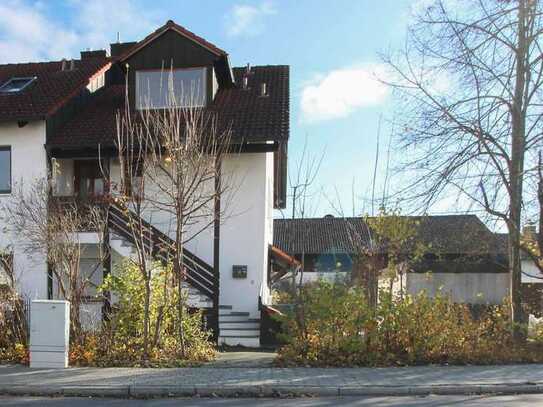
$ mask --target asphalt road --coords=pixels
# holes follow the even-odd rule
[[[394,397],[318,398],[272,399],[246,399],[242,398],[234,399],[208,398],[138,400],[130,399],[82,398],[52,398],[30,397],[8,397],[0,396],[0,407],[32,407],[36,406],[51,407],[66,407],[70,406],[81,407],[95,407],[99,406],[110,407],[169,407],[178,406],[187,407],[198,406],[217,407],[252,406],[256,405],[260,407],[283,406],[281,407],[308,406],[373,406],[377,407],[410,406],[436,407],[451,406],[465,406],[488,407],[493,406],[518,407],[543,405],[543,394],[536,395],[486,396],[438,396],[416,397]]]

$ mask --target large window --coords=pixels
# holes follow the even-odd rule
[[[206,101],[206,68],[192,68],[190,69],[158,70],[140,71],[136,71],[136,105],[137,109],[159,109],[173,106],[182,107],[189,107],[204,106]]]
[[[0,146],[0,193],[11,193],[11,148],[4,146]]]

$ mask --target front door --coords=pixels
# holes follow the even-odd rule
[[[75,192],[78,199],[85,200],[94,199],[103,196],[105,192],[105,184],[103,174],[98,160],[76,160],[74,163],[75,187]]]

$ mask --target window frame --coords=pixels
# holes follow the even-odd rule
[[[0,195],[4,195],[11,194],[12,192],[12,175],[13,171],[12,164],[12,150],[11,146],[6,146],[0,145],[0,153],[6,151],[9,153],[9,171],[8,178],[9,188],[7,189],[0,189]]]
[[[152,110],[161,110],[166,109],[170,106],[162,106],[158,107],[154,106],[149,107],[147,106],[140,106],[140,89],[138,77],[138,73],[146,73],[161,72],[167,75],[171,72],[182,71],[202,71],[203,101],[203,105],[189,106],[181,105],[176,107],[182,108],[191,107],[205,107],[208,102],[208,72],[209,70],[207,66],[193,66],[189,67],[166,69],[137,69],[134,74],[134,89],[135,99],[134,101],[135,109],[139,111]]]
[[[22,91],[35,81],[38,78],[35,76],[31,77],[13,77],[7,80],[7,81],[0,85],[0,93],[7,94],[11,94],[18,93]],[[4,90],[9,84],[13,82],[20,80],[27,80],[27,83],[25,84],[21,87],[16,90]]]

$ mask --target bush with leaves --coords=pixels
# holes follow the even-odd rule
[[[387,292],[381,292],[377,308],[368,306],[363,288],[320,282],[314,285],[301,288],[299,305],[292,313],[284,317],[284,330],[283,339],[287,344],[280,349],[277,364],[284,366],[381,366],[438,363],[463,364],[467,363],[478,364],[525,362],[543,362],[542,344],[537,342],[517,345],[513,339],[508,305],[489,306],[478,318],[473,317],[468,305],[454,303],[446,296],[429,297],[424,293],[414,296],[394,296]]]
[[[0,284],[0,363],[17,363],[28,364],[28,326],[25,314],[24,299],[17,294],[14,288],[7,284]]]
[[[173,276],[171,267],[155,266],[151,281],[150,328],[151,338],[148,358],[143,356],[142,334],[144,327],[144,283],[138,267],[128,262],[123,264],[107,277],[100,290],[110,292],[115,301],[109,320],[104,322],[100,331],[87,335],[82,345],[72,347],[70,358],[72,364],[106,366],[181,366],[208,361],[214,358],[215,353],[209,332],[203,329],[201,312],[185,312],[182,322],[185,335],[185,353],[181,355],[178,331],[178,292],[172,280]]]

